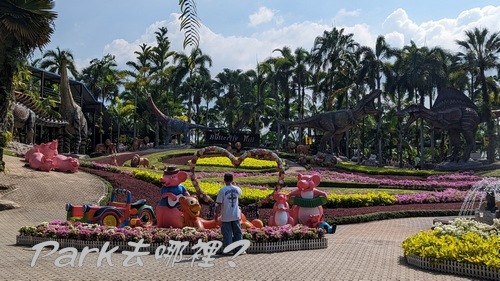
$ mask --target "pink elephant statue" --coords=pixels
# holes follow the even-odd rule
[[[327,202],[327,194],[320,190],[316,189],[320,182],[320,175],[318,174],[306,175],[298,174],[297,189],[293,191],[289,194],[289,202],[293,205],[291,214],[296,223],[307,225],[311,218],[315,218],[316,220],[323,221],[323,210],[322,206]]]
[[[161,198],[157,206],[155,211],[157,218],[157,226],[166,228],[170,227],[177,228],[185,227],[182,213],[179,209],[180,204],[179,202],[179,198],[185,196],[191,196],[187,190],[181,183],[185,181],[188,177],[187,173],[178,169],[174,166],[169,166],[164,172],[163,176],[160,180],[162,184],[161,189]]]
[[[30,157],[29,160],[29,166],[34,169],[36,170],[40,170],[50,172],[51,169],[52,171],[52,159],[48,159],[45,155],[40,152],[33,152]]]
[[[294,225],[295,222],[290,213],[290,209],[288,201],[290,199],[286,193],[275,191],[273,194],[273,199],[276,201],[273,207],[273,212],[269,220],[269,226],[282,226],[287,224]]]
[[[78,159],[77,158],[69,157],[66,156],[61,154],[57,154],[53,159],[52,163],[53,169],[57,171],[75,173],[78,169],[80,164]]]

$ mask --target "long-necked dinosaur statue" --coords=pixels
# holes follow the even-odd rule
[[[193,129],[208,130],[215,130],[218,128],[212,128],[196,124],[194,124],[178,119],[168,116],[160,111],[155,104],[150,94],[147,92],[148,105],[154,114],[160,122],[166,129],[165,144],[168,145],[170,141],[172,134],[182,134],[184,138],[184,143],[189,146],[190,142],[189,131]]]
[[[374,101],[382,92],[379,90],[374,90],[369,94],[364,96],[353,109],[348,109],[324,112],[301,120],[293,121],[283,121],[282,124],[288,127],[293,127],[312,128],[325,132],[320,142],[319,151],[326,151],[326,143],[333,138],[334,141],[332,151],[334,153],[340,153],[339,148],[340,142],[344,133],[355,126],[367,115],[374,115],[381,114],[381,111],[375,108]]]
[[[413,104],[398,112],[397,115],[402,116],[409,114],[409,118],[406,123],[406,128],[420,117],[435,129],[448,131],[452,150],[450,161],[457,162],[460,160],[467,162],[474,147],[475,143],[475,136],[480,120],[476,105],[463,93],[453,88],[445,88],[440,91],[432,108],[428,109],[424,106],[420,104]],[[459,155],[462,143],[461,138],[461,133],[466,141],[466,146],[461,157]]]
[[[64,51],[62,52],[61,73],[60,91],[61,97],[61,103],[59,109],[59,111],[64,119],[68,121],[68,124],[65,128],[64,140],[62,140],[64,153],[72,153],[70,152],[85,154],[86,150],[86,144],[88,133],[87,121],[81,108],[74,100],[70,88],[69,79],[67,71],[67,59]],[[74,150],[71,151],[72,144],[71,146],[72,139],[74,142]]]
[[[35,103],[30,96],[20,92],[15,92],[16,103],[14,103],[12,111],[13,115],[14,124],[13,129],[18,129],[27,128],[27,135],[26,142],[33,145],[34,129],[36,125],[40,125],[48,127],[53,127],[58,128],[66,126],[68,122],[61,120],[56,119],[50,116],[45,112],[38,107]]]

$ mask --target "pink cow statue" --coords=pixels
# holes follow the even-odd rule
[[[29,160],[29,166],[34,169],[49,172],[52,170],[52,159],[48,159],[45,155],[40,152],[33,152],[30,157]]]
[[[178,169],[174,166],[169,166],[164,171],[164,175],[160,180],[162,184],[160,191],[161,193],[161,198],[155,210],[157,218],[157,226],[165,228],[171,227],[176,228],[180,228],[184,227],[183,215],[179,208],[180,205],[179,198],[185,196],[191,196],[187,190],[181,183],[185,181],[188,177],[187,173]]]
[[[64,155],[58,154],[53,159],[52,165],[53,169],[57,171],[73,173],[77,171],[79,167],[80,164],[78,159],[77,158],[69,157]]]
[[[275,191],[273,194],[273,199],[276,201],[273,207],[273,213],[269,220],[269,226],[282,226],[287,224],[294,225],[295,220],[291,217],[289,204],[287,201],[290,199],[286,193]]]
[[[323,210],[322,205],[326,204],[327,200],[327,194],[324,192],[316,188],[320,182],[320,175],[318,174],[306,175],[298,174],[297,190],[292,191],[289,195],[289,202],[293,205],[291,214],[294,219],[295,223],[297,223],[305,225],[310,224],[310,219],[314,217],[320,221],[323,221]]]

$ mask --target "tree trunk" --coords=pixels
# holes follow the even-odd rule
[[[5,172],[5,164],[3,157],[4,149],[10,141],[12,137],[12,129],[10,125],[11,123],[13,127],[13,120],[9,121],[9,115],[11,115],[10,106],[14,99],[12,84],[14,72],[13,62],[8,59],[15,56],[16,51],[9,48],[4,45],[0,44],[0,54],[10,54],[8,55],[0,55],[0,172]]]

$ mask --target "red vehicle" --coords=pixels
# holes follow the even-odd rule
[[[153,207],[147,205],[145,199],[141,199],[133,203],[132,202],[132,196],[131,192],[125,189],[114,189],[106,206],[102,206],[91,204],[78,205],[66,204],[67,218],[68,221],[77,221],[91,223],[95,223],[108,226],[120,227],[129,226],[143,226],[156,224],[156,218]],[[117,202],[116,198],[118,194],[125,194],[126,198],[126,202]]]

